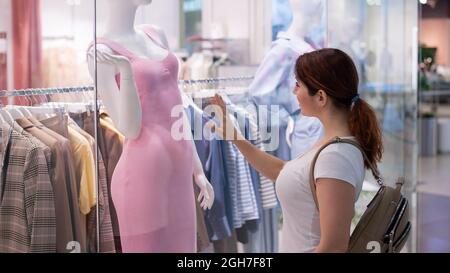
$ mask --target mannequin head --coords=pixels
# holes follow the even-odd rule
[[[308,36],[308,32],[315,26],[319,25],[321,21],[323,14],[323,0],[290,0],[291,5],[293,12],[293,18],[292,23],[288,30],[288,32],[298,37],[303,39]]]
[[[150,0],[103,0],[101,7],[105,7],[98,10],[105,10],[106,16],[98,16],[101,18],[106,18],[103,24],[103,35],[116,38],[120,36],[134,34],[135,32],[134,27],[134,23],[136,18],[137,10],[142,6],[149,5],[154,1]]]

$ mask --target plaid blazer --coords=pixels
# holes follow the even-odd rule
[[[53,137],[37,127],[26,118],[21,118],[16,120],[19,127],[17,130],[24,128],[23,130],[37,139],[49,147],[51,151],[51,160],[52,164],[50,170],[50,177],[53,187],[55,200],[56,220],[56,240],[57,252],[61,252],[63,253],[70,252],[67,248],[69,242],[76,241],[80,241],[74,235],[73,227],[75,223],[73,217],[73,198],[68,188],[70,185],[68,178],[70,172],[66,170],[65,166],[68,161],[65,156],[63,142]]]
[[[35,139],[24,136],[21,132],[21,128],[15,124],[15,130],[4,126],[0,128],[0,133],[2,142],[1,157],[0,204],[0,252],[15,253],[41,253],[56,252],[56,223],[54,194],[49,173],[46,156],[41,144]]]

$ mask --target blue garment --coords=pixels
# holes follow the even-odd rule
[[[233,218],[233,228],[240,228],[249,220],[259,219],[259,212],[249,166],[241,152],[230,142],[224,142],[225,149],[225,153],[228,181],[228,187]],[[249,121],[245,116],[241,116],[238,112],[238,121],[243,121],[243,126],[238,126],[244,129],[243,135],[248,139],[250,135],[249,130]]]
[[[290,25],[292,21],[293,15],[292,8],[290,4],[289,0],[272,0],[272,36],[274,41],[277,37],[277,34],[281,31],[285,31]]]
[[[238,241],[244,244],[244,251],[247,253],[262,253],[264,252],[262,232],[262,219],[264,211],[263,210],[261,195],[259,191],[260,180],[260,176],[254,168],[249,165],[250,172],[258,208],[259,219],[254,220],[250,220],[246,222],[242,229],[236,231]]]
[[[232,231],[230,223],[231,218],[227,212],[227,205],[228,201],[225,195],[225,188],[228,184],[224,167],[225,165],[223,160],[222,151],[223,150],[221,141],[213,139],[211,141],[204,139],[194,141],[199,157],[202,163],[205,174],[212,186],[215,194],[215,199],[212,208],[209,210],[205,211],[205,223],[210,240],[215,241],[229,237],[232,235]],[[201,122],[202,125],[209,121],[208,119],[200,113],[196,112],[191,106],[186,111],[189,121],[190,119],[192,131],[195,127],[195,122]]]
[[[262,62],[256,73],[255,78],[249,88],[252,101],[254,102],[257,107],[266,106],[279,106],[279,110],[271,109],[269,113],[272,115],[280,115],[272,124],[271,118],[259,115],[259,119],[266,119],[267,124],[271,129],[278,133],[279,139],[279,146],[273,153],[284,160],[289,160],[297,156],[310,148],[315,141],[320,138],[323,132],[322,126],[316,118],[307,117],[299,115],[300,109],[297,99],[293,93],[295,86],[295,65],[296,61],[300,55],[309,52],[314,49],[304,41],[288,34],[284,32],[279,32],[277,40],[273,42],[272,47]],[[290,139],[291,139],[294,152],[292,154],[286,140],[286,131],[289,118],[293,118],[295,122],[294,132]],[[263,133],[261,138],[266,139],[266,137]]]

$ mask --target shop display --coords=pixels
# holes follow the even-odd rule
[[[356,64],[361,83],[358,91],[378,111],[388,146],[381,171],[390,177],[406,176],[405,190],[410,199],[415,184],[414,149],[415,137],[407,128],[416,128],[415,105],[408,98],[416,94],[410,67],[413,47],[410,37],[404,33],[417,25],[407,11],[415,11],[406,0],[396,0],[374,5],[362,0],[329,1],[286,0],[210,0],[70,1],[48,0],[0,0],[0,150],[2,165],[0,188],[0,253],[98,253],[217,252],[273,253],[281,251],[279,234],[284,222],[274,182],[256,171],[231,141],[221,139],[207,128],[209,123],[218,121],[211,108],[214,94],[222,94],[243,136],[258,148],[286,161],[300,157],[325,134],[318,119],[305,116],[293,91],[296,87],[295,65],[298,57],[321,48],[334,47],[344,50]],[[395,14],[405,19],[404,25],[385,28]],[[368,177],[361,189],[361,195],[374,193],[364,190],[374,182]],[[360,217],[366,204],[358,204],[356,214]],[[441,150],[447,150],[441,137]],[[383,26],[372,23],[378,20]]]

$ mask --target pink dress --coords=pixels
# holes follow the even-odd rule
[[[196,223],[195,200],[193,189],[193,169],[192,144],[187,140],[177,141],[171,135],[171,126],[181,117],[171,117],[171,111],[173,107],[182,104],[177,82],[178,66],[178,60],[172,52],[164,59],[160,61],[140,57],[113,41],[99,38],[97,43],[106,45],[117,54],[125,56],[130,60],[134,74],[141,104],[142,112],[142,124],[140,134],[136,140],[125,140],[123,152],[113,175],[111,189],[113,202],[117,212],[123,252],[196,252]],[[145,25],[144,31],[155,43],[164,48],[153,28]]]

